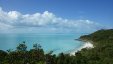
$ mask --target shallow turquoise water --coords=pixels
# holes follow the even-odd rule
[[[15,49],[18,44],[24,41],[26,41],[27,47],[28,45],[28,50],[31,49],[33,44],[36,43],[40,44],[44,50],[45,52],[49,52],[49,51],[53,50],[55,54],[63,52],[65,53],[66,51],[66,53],[71,50],[76,49],[83,45],[83,43],[75,40],[73,40],[78,38],[82,35],[80,34],[15,34],[9,33],[11,34],[0,34],[0,49],[5,50],[11,49]]]

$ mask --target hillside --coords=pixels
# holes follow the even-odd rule
[[[82,36],[81,35],[80,40],[87,41],[93,41],[93,43],[95,47],[96,48],[94,48],[90,50],[88,50],[84,52],[83,50],[79,52],[82,53],[82,55],[83,55],[88,58],[90,59],[86,62],[90,61],[92,63],[87,63],[90,64],[112,64],[113,62],[113,29],[109,29],[107,30],[101,29],[103,30],[99,30],[91,34]]]
[[[94,43],[93,44],[97,43],[98,45],[99,43],[104,44],[106,42],[111,42],[112,44],[113,40],[113,29],[109,29],[107,30],[101,29],[103,30],[99,30],[93,33],[88,35],[84,35],[80,37],[80,40],[87,41],[92,41],[96,43]]]
[[[86,39],[96,41],[105,40],[109,40],[113,39],[113,29],[106,30],[102,29],[103,30],[99,30],[93,33],[88,35],[84,35],[79,38],[81,39]]]

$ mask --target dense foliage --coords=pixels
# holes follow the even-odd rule
[[[44,53],[44,52],[40,45],[38,44],[34,44],[32,49],[28,50],[27,51],[27,47],[25,43],[25,42],[20,43],[16,48],[16,50],[12,51],[10,50],[6,51],[0,50],[0,64],[113,64],[113,29],[108,29],[110,30],[100,30],[88,35],[81,36],[80,39],[80,40],[87,41],[92,41],[92,43],[93,43],[95,47],[91,49],[85,49],[87,48],[80,50],[82,51],[78,51],[75,55],[76,56],[71,56],[68,54],[61,53],[57,56],[53,54],[52,55],[52,51],[48,53]]]

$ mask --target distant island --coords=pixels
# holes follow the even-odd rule
[[[84,35],[79,38],[79,40],[83,41],[87,41],[91,42],[94,46],[95,47],[90,49],[84,48],[81,50],[75,53],[75,55],[73,56],[69,54],[60,53],[59,55],[52,54],[53,51],[48,52],[50,53],[45,53],[41,47],[40,44],[33,44],[33,48],[29,50],[27,50],[27,47],[25,42],[20,43],[16,48],[17,49],[13,51],[11,50],[3,51],[5,50],[0,50],[0,64],[113,64],[113,29],[102,29],[88,35]]]

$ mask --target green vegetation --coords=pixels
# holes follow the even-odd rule
[[[43,50],[39,44],[34,44],[32,49],[28,50],[27,51],[27,47],[25,43],[25,42],[19,44],[16,48],[17,49],[13,51],[9,50],[7,52],[2,50],[0,50],[0,64],[113,64],[113,29],[108,29],[110,30],[100,30],[88,35],[85,35],[80,37],[80,40],[85,41],[92,41],[95,47],[91,49],[87,49],[85,48],[80,51],[79,51],[74,55],[76,56],[71,56],[68,54],[61,53],[57,56],[52,54],[52,50],[50,53],[45,54]]]
[[[99,30],[91,34],[82,36],[81,35],[80,39],[86,41],[93,41],[93,45],[95,46],[93,49],[85,51],[85,53],[83,50],[81,51],[82,55],[85,55],[87,59],[88,58],[90,59],[87,61],[88,63],[89,64],[112,64],[113,62],[113,29],[106,30],[102,29],[103,30]],[[91,63],[88,62],[89,60]]]

